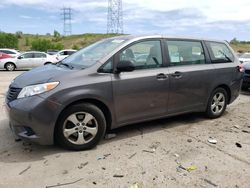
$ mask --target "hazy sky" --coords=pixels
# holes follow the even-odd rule
[[[160,34],[184,36],[194,36],[219,39],[224,39],[229,40],[235,37],[241,40],[250,40],[250,0],[239,0],[237,1],[223,0],[136,0],[123,0],[124,32],[130,34]],[[108,0],[69,0],[65,1],[61,0],[1,0],[0,7],[0,30],[7,32],[23,31],[25,33],[41,34],[52,33],[55,29],[62,33],[63,31],[63,23],[60,14],[61,7],[71,7],[73,11],[72,30],[73,34],[90,33],[106,33],[107,29],[107,10]]]

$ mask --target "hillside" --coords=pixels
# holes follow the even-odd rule
[[[117,36],[117,34],[92,34],[86,33],[88,34],[77,35],[73,35],[69,36],[61,37],[55,41],[55,39],[53,36],[41,35],[34,35],[26,34],[22,35],[19,39],[18,49],[22,51],[26,51],[31,49],[31,43],[36,39],[45,39],[53,41],[55,43],[61,43],[63,44],[65,49],[69,49],[74,47],[81,48],[93,43],[99,40],[106,38]],[[28,43],[27,41],[28,39]]]
[[[65,49],[75,47],[80,48],[84,47],[101,39],[106,38],[117,36],[116,34],[102,34],[86,33],[88,34],[74,35],[64,37],[60,37],[59,39],[55,41],[55,38],[51,35],[52,36],[44,35],[33,35],[27,34],[21,35],[23,36],[19,38],[19,44],[18,46],[19,50],[24,51],[30,50],[32,41],[36,39],[45,39],[53,41],[55,43],[61,43],[63,44]],[[231,46],[237,53],[238,51],[245,52],[249,52],[250,50],[250,44],[248,43],[243,43],[240,42],[236,44],[231,44]]]

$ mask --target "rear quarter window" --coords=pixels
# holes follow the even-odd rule
[[[206,44],[208,48],[212,64],[213,63],[229,63],[234,61],[234,56],[233,54],[226,44],[217,42],[206,42]]]

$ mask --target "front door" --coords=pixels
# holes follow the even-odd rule
[[[17,67],[20,68],[32,68],[34,54],[32,53],[25,53],[21,55],[17,58]]]
[[[135,70],[131,72],[123,72],[119,74],[114,74],[112,79],[113,85],[113,92],[116,115],[116,117],[118,124],[126,124],[132,122],[149,119],[160,116],[165,115],[167,111],[166,109],[167,103],[169,82],[167,77],[168,69],[163,66],[163,60],[162,55],[161,44],[160,40],[154,40],[142,41],[134,44],[121,51],[117,56],[117,61],[128,60],[135,64]]]

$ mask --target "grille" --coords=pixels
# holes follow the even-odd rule
[[[16,99],[17,99],[18,95],[21,91],[21,88],[18,88],[10,87],[7,94],[7,98],[8,102],[10,102]]]
[[[250,70],[245,70],[246,75],[247,74],[250,74]]]

